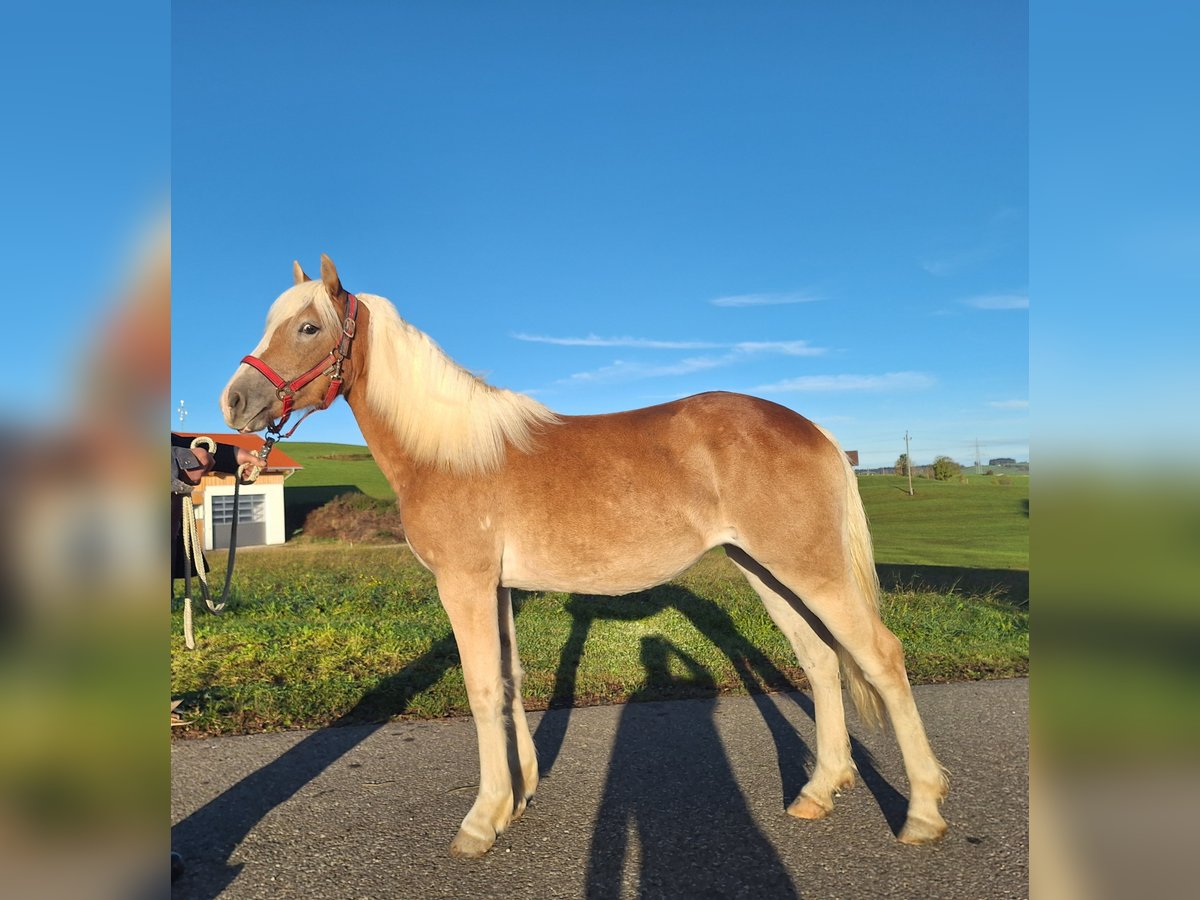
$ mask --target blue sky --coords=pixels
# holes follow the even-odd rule
[[[5,84],[3,162],[0,168],[0,236],[9,295],[25,330],[35,322],[52,323],[52,330],[26,330],[22,339],[10,341],[10,371],[28,373],[17,390],[4,391],[3,411],[41,425],[63,415],[72,402],[79,374],[75,359],[78,348],[88,346],[129,277],[133,257],[143,252],[152,224],[160,224],[167,209],[170,156],[170,85],[169,6],[155,0],[123,0],[116,4],[8,4],[5,9],[6,47],[0,58],[0,83]]]
[[[289,285],[293,257],[313,273],[321,251],[332,255],[349,289],[384,295],[462,364],[495,384],[533,393],[559,413],[583,414],[639,407],[710,389],[745,391],[788,405],[832,429],[868,465],[891,465],[910,429],[917,462],[942,453],[972,463],[977,439],[983,456],[1029,457],[1026,9],[1014,3],[877,4],[852,10],[803,4],[665,4],[345,5],[176,4],[172,50],[173,406],[186,401],[188,430],[223,431],[216,397],[239,359],[257,343],[269,302]],[[342,404],[305,422],[296,439],[361,442],[350,411]]]

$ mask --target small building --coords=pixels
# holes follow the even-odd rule
[[[1004,466],[1013,466],[1017,465],[1016,459],[1005,457],[1003,458],[993,458],[988,461],[988,465],[993,467]]]
[[[269,454],[266,466],[254,483],[242,485],[239,492],[237,541],[240,547],[282,544],[286,539],[284,493],[284,484],[289,477],[303,467],[275,446]],[[233,519],[233,504],[236,476],[213,472],[204,476],[192,495],[203,548],[207,550],[228,548]],[[262,447],[262,438],[256,435],[228,434],[209,434],[217,443],[232,445],[255,452]],[[191,439],[198,436],[194,433],[174,432],[179,436]]]

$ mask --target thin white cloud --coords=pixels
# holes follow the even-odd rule
[[[820,347],[813,347],[805,340],[796,340],[792,341],[758,342],[742,342],[731,345],[735,351],[743,353],[776,353],[795,356],[816,356],[825,354],[828,349]]]
[[[767,293],[758,293],[717,297],[709,301],[712,306],[733,308],[795,304],[820,301],[822,297],[813,293],[796,291],[797,292]]]
[[[621,347],[651,349],[713,349],[730,345],[703,341],[683,341],[661,340],[631,337],[603,337],[595,335],[589,335],[585,337],[560,337],[515,333],[511,336],[517,340],[563,346],[610,347]]]
[[[928,273],[936,277],[949,277],[971,268],[995,255],[998,247],[993,243],[989,242],[955,253],[936,258],[930,258],[919,260],[920,267]]]
[[[991,401],[988,405],[993,408],[1000,409],[1026,409],[1029,405],[1028,399],[1010,399],[1012,400],[995,401]]]
[[[733,365],[757,356],[776,354],[790,356],[818,356],[827,352],[826,348],[814,347],[804,340],[786,341],[744,342],[714,346],[729,348],[729,352],[724,354],[692,357],[674,363],[654,364],[620,360],[597,369],[574,373],[560,383],[602,383],[660,377],[685,375],[700,371]]]
[[[877,375],[846,374],[801,376],[752,388],[754,393],[810,392],[885,392],[923,390],[933,386],[937,381],[928,374],[916,372],[896,372]]]
[[[1006,293],[974,296],[961,301],[964,305],[983,310],[1004,310],[1029,309],[1029,299],[1027,294],[1017,293]]]
[[[647,378],[682,375],[722,366],[728,364],[725,357],[695,357],[671,364],[653,365],[619,360],[610,365],[593,370],[575,373],[562,381],[570,383],[607,383],[617,381],[629,381]]]
[[[511,336],[517,340],[563,346],[604,347],[620,347],[642,349],[726,349],[745,354],[762,353],[774,353],[796,356],[814,356],[826,353],[826,348],[815,347],[804,340],[776,341],[748,341],[732,343],[678,340],[664,340],[630,337],[604,337],[593,335],[585,337],[560,337],[515,333]]]

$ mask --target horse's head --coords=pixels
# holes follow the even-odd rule
[[[294,284],[275,301],[268,314],[265,333],[257,347],[243,361],[223,391],[220,402],[227,425],[239,432],[253,432],[268,428],[277,434],[293,409],[326,408],[341,390],[343,362],[348,358],[355,329],[357,299],[342,288],[334,263],[322,254],[320,282],[309,279],[297,261],[293,267]]]

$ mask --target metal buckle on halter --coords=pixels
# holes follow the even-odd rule
[[[340,379],[343,358],[337,358],[334,362],[323,371],[322,375],[331,379]]]
[[[343,332],[348,338],[352,338],[355,336],[356,328],[356,320],[347,316],[343,323]]]
[[[277,389],[276,393],[280,400],[285,401],[295,396],[295,390],[289,385],[285,384]]]

